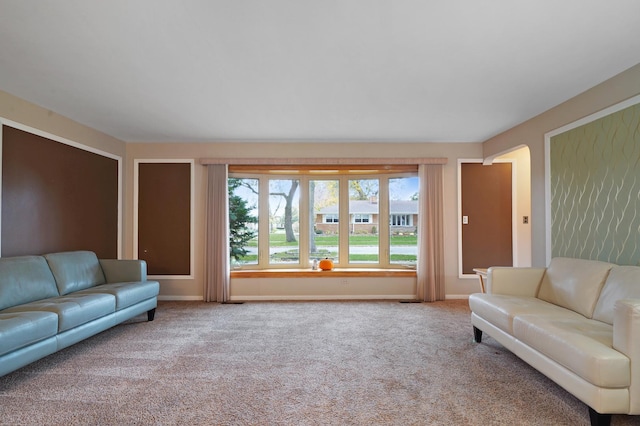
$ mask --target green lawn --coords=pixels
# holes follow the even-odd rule
[[[298,250],[297,243],[287,243],[283,232],[270,233],[270,247],[290,247],[290,249],[280,253],[272,254],[272,261],[288,262],[297,260],[299,255]],[[317,251],[310,256],[316,258],[329,257],[334,259],[337,255],[337,251],[326,249],[338,246],[338,236],[334,235],[316,235],[315,240]],[[362,235],[349,235],[349,245],[354,246],[377,246],[380,238],[376,235],[364,234]],[[390,242],[391,246],[417,246],[417,235],[392,235]],[[350,262],[363,263],[376,263],[380,260],[377,254],[368,254],[351,254],[349,257]],[[416,261],[416,255],[391,254],[391,262],[406,263],[412,263]],[[243,258],[244,262],[252,263],[257,261],[257,255],[248,255]],[[250,242],[249,246],[257,247],[257,238]]]

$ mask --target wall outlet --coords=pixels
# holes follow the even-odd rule
[[[529,222],[529,217],[527,216],[523,216],[523,220],[522,223],[524,224],[528,224]]]
[[[344,279],[341,279],[341,283],[342,285],[346,285],[348,284],[348,280],[346,278],[342,278]]]
[[[462,216],[462,224],[468,224],[469,222],[469,217],[467,216]]]

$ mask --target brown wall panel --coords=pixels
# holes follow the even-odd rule
[[[138,258],[147,262],[148,273],[152,275],[190,275],[190,235],[191,163],[139,163],[138,174]]]
[[[7,126],[2,126],[2,257],[73,250],[92,250],[101,258],[117,258],[118,222],[118,161],[46,138]]]
[[[463,274],[473,274],[473,268],[487,268],[493,266],[511,266],[513,262],[512,211],[512,165],[508,163],[495,163],[489,166],[485,166],[480,163],[462,163],[461,170],[462,214],[469,217],[469,224],[462,224],[462,252]]]

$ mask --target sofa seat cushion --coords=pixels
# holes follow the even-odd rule
[[[0,312],[0,356],[42,340],[56,335],[58,328],[58,316],[50,312],[43,312],[33,311],[31,312],[18,312],[12,313]]]
[[[630,386],[630,359],[613,348],[613,326],[599,321],[571,315],[521,315],[514,318],[513,327],[514,331],[513,335],[519,340],[553,360],[595,386],[610,388],[624,388]]]
[[[557,306],[533,297],[492,294],[476,293],[469,296],[469,304],[472,311],[477,315],[481,317],[507,333],[513,335],[513,321],[516,316],[524,314],[545,315],[552,315],[557,314],[574,316],[577,318],[583,318],[579,314]]]
[[[89,294],[104,293],[113,295],[116,299],[116,311],[123,309],[136,304],[142,301],[155,297],[159,294],[159,283],[156,281],[146,281],[142,282],[124,282],[99,285],[95,287],[75,293],[78,294]]]
[[[61,296],[45,300],[34,302],[8,309],[2,312],[8,312],[45,311],[52,312],[58,315],[58,332],[62,332],[84,324],[115,312],[115,296],[108,294],[70,294],[72,295]]]

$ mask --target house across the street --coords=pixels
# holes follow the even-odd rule
[[[372,198],[368,200],[349,200],[349,232],[352,234],[377,234],[379,226],[379,205],[376,198]],[[411,234],[416,232],[418,208],[418,202],[415,200],[390,200],[389,204],[390,212],[389,218],[390,234]],[[318,211],[315,216],[315,230],[324,234],[334,234],[338,232],[339,222],[338,204],[328,206]]]

